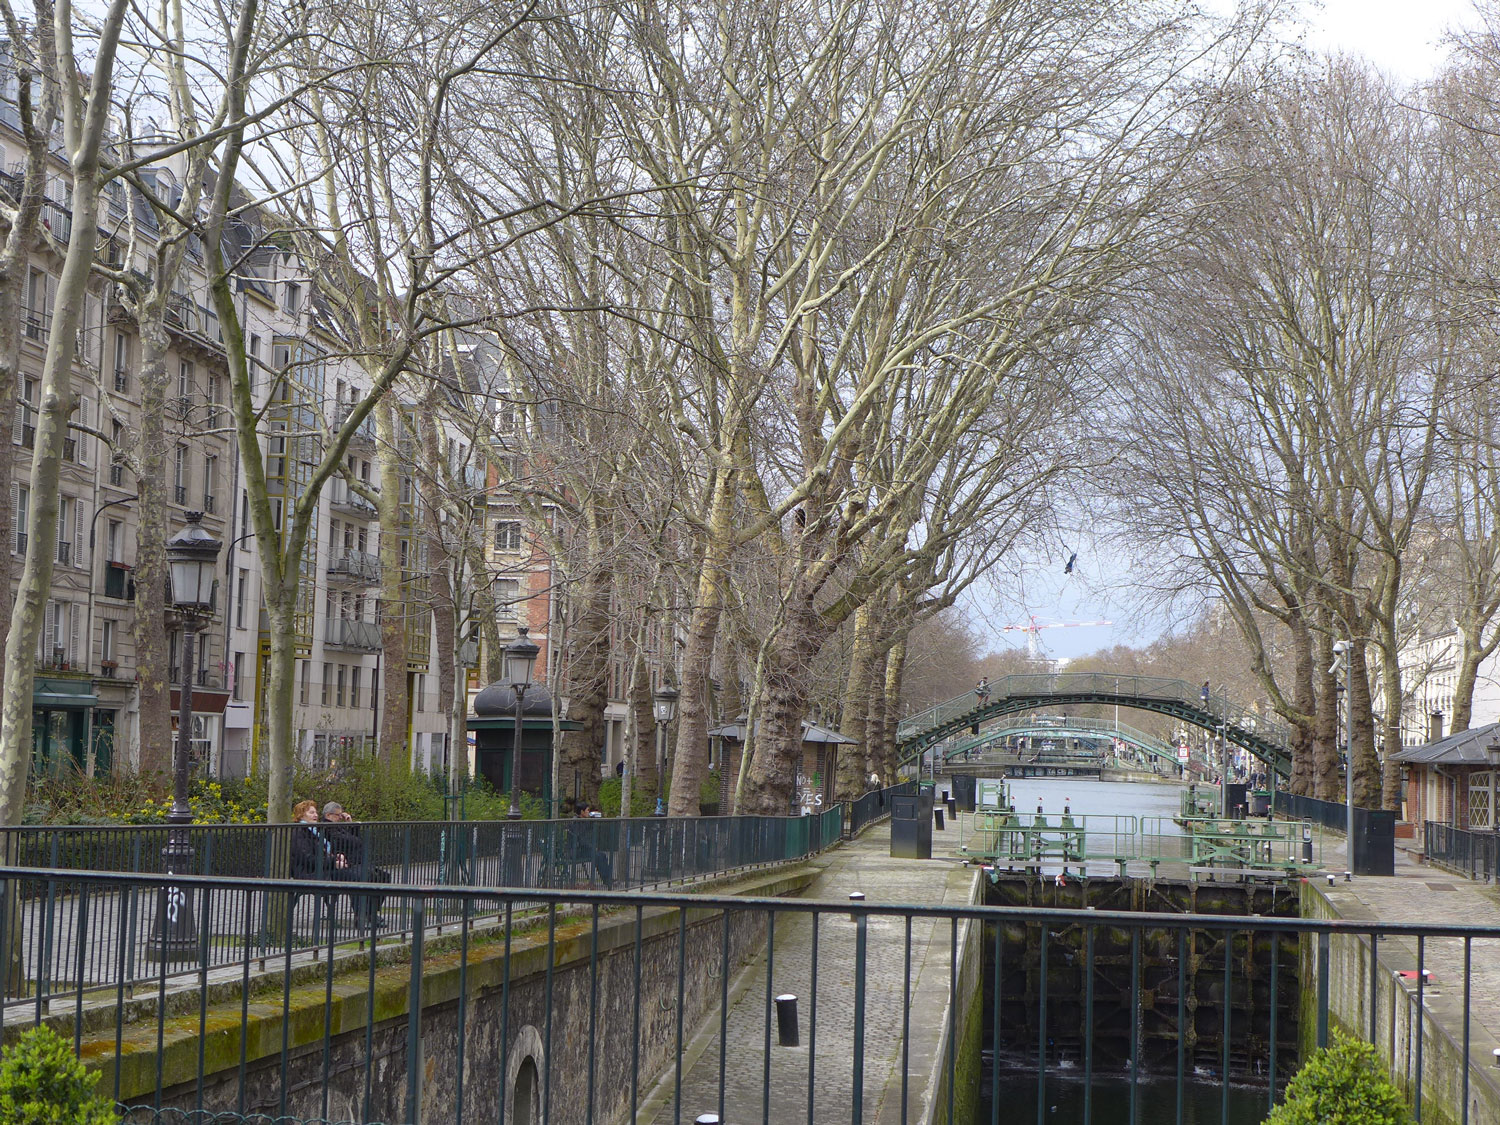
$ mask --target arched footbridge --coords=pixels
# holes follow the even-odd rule
[[[1116,740],[1173,767],[1180,765],[1176,746],[1130,725],[1106,719],[1094,719],[1068,715],[1047,715],[1001,721],[982,728],[979,734],[945,741],[939,749],[942,761],[948,762],[973,754],[993,754],[996,744],[1012,738],[1028,738],[1033,749],[1038,741],[1076,740],[1096,746]],[[1194,752],[1192,759],[1202,764],[1202,755]]]
[[[1223,732],[1226,741],[1247,751],[1284,779],[1291,774],[1290,730],[1285,724],[1264,718],[1219,695],[1211,695],[1205,704],[1199,685],[1176,679],[1084,672],[1009,675],[991,682],[983,699],[975,689],[901,721],[897,729],[898,757],[903,764],[916,759],[929,748],[958,732],[1016,712],[1045,711],[1069,704],[1106,704],[1163,714],[1213,733]]]

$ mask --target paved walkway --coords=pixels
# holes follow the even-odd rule
[[[831,1123],[851,1120],[856,928],[847,914],[824,914],[817,923],[816,1057],[809,1054],[813,920],[806,914],[777,915],[772,993],[799,996],[799,1048],[777,1046],[773,1014],[770,1051],[766,1050],[766,958],[760,958],[731,981],[725,1075],[725,1120],[742,1125],[765,1121],[811,1120]],[[966,905],[974,899],[978,872],[951,859],[897,860],[889,857],[889,823],[873,826],[860,837],[816,861],[824,869],[802,898],[837,902],[860,890],[870,904]],[[868,922],[866,949],[866,1017],[864,1023],[864,1122],[901,1123],[903,1021],[906,942],[904,919],[876,918]],[[922,1122],[942,1068],[942,1036],[947,1017],[951,923],[914,921],[910,944],[912,986],[907,1071],[908,1120]],[[666,1125],[718,1111],[720,1020],[717,1008],[684,1048],[681,1115],[674,1114],[674,1073],[669,1070],[644,1101],[638,1120]],[[765,1102],[768,1057],[770,1105]],[[814,1111],[808,1113],[810,1087]]]
[[[1416,854],[1397,847],[1394,877],[1361,876],[1345,883],[1339,875],[1332,886],[1316,883],[1318,892],[1326,896],[1336,913],[1343,919],[1500,927],[1500,889],[1420,862]],[[1500,1047],[1500,939],[1475,939],[1470,943],[1469,1020],[1471,1080],[1494,1082],[1493,1052]],[[1431,974],[1424,990],[1424,1015],[1444,1028],[1455,1043],[1462,1044],[1464,1012],[1464,943],[1462,939],[1426,939],[1423,944],[1421,963]],[[1417,940],[1385,940],[1380,943],[1381,964],[1392,971],[1418,968]],[[1345,869],[1343,837],[1325,834],[1325,867],[1339,873]]]

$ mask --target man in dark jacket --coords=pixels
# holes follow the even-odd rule
[[[341,861],[333,878],[355,882],[382,882],[390,880],[388,874],[368,861],[363,833],[350,814],[335,800],[324,805],[322,816],[335,852]],[[378,914],[384,895],[351,892],[349,896],[357,928],[364,929],[385,927],[387,921]]]

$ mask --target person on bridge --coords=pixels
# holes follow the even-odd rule
[[[990,695],[990,690],[987,677],[981,677],[977,684],[976,691],[979,706],[983,707],[987,705]]]
[[[1208,711],[1210,704],[1210,681],[1204,680],[1201,690],[1201,699],[1203,708]]]

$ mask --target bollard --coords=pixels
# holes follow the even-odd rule
[[[849,894],[849,900],[853,903],[862,903],[865,899],[864,892],[856,891]],[[858,914],[851,913],[850,918],[851,922],[858,922]]]
[[[934,825],[935,829],[940,831],[944,830],[944,811],[940,808],[934,808]]]
[[[1312,829],[1310,823],[1304,823],[1302,827],[1302,840],[1303,862],[1308,864],[1312,864],[1313,858]]]
[[[720,1118],[717,1113],[705,1113],[696,1117],[694,1125],[720,1125]]]
[[[956,823],[956,819],[957,807],[956,809],[957,799],[951,792],[946,799],[947,810],[949,819]]]
[[[1500,1048],[1496,1048],[1492,1052],[1494,1060],[1493,1064],[1495,1068],[1500,1069]]]
[[[799,1039],[797,1013],[797,996],[790,994],[783,994],[775,998],[779,1046],[785,1047],[799,1047]]]

